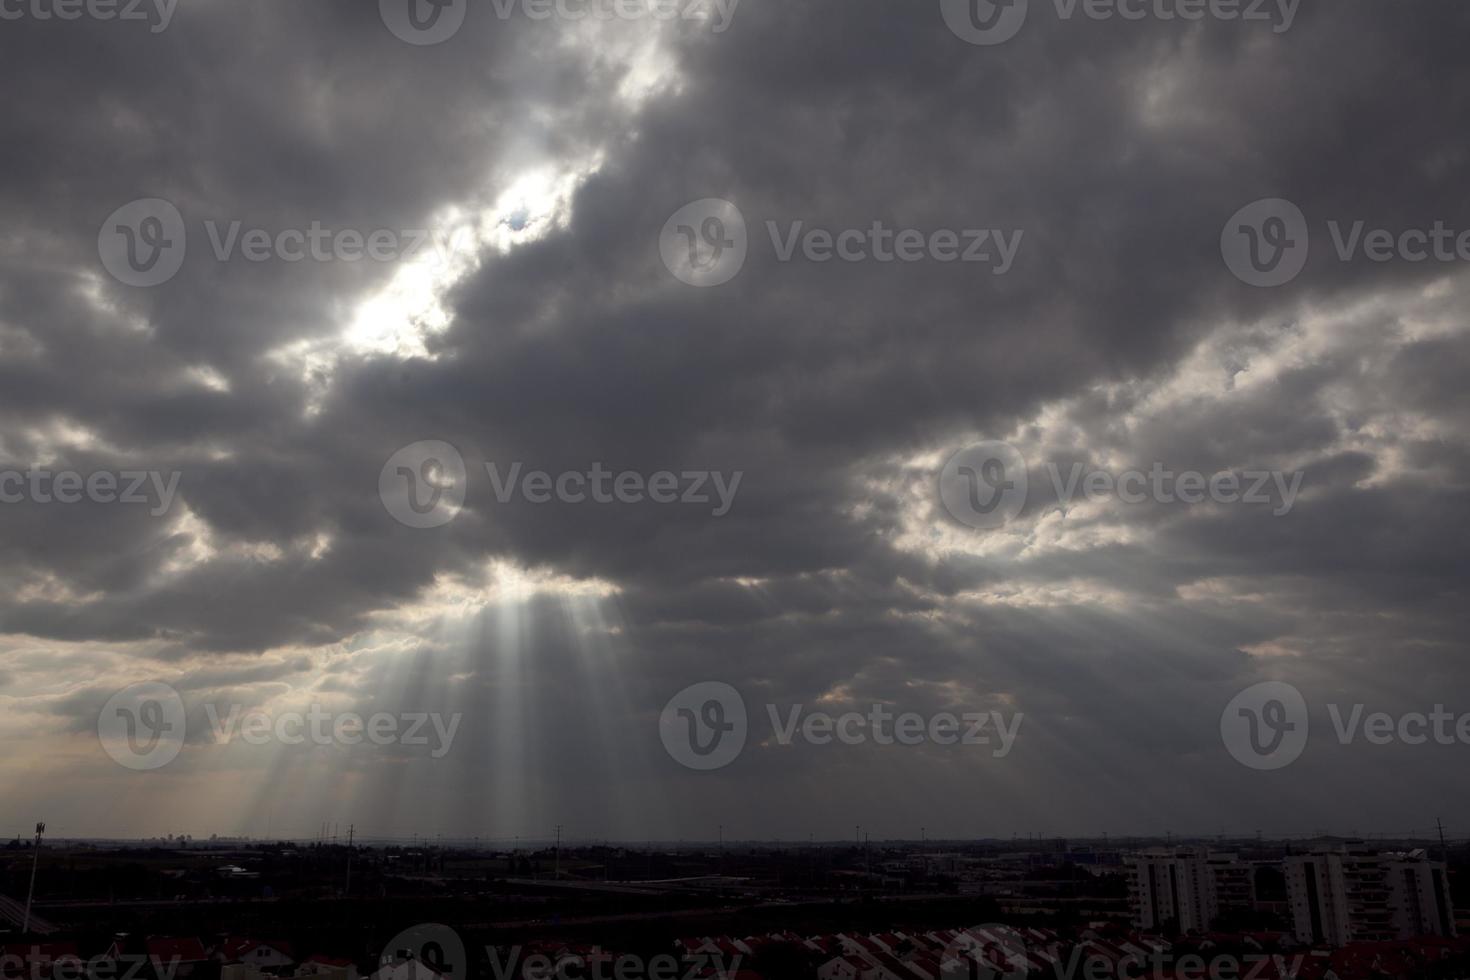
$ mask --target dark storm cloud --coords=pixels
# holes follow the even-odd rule
[[[846,823],[860,781],[908,788],[861,804],[898,834],[946,822],[956,832],[1003,832],[1069,815],[1088,826],[1249,825],[1264,818],[1239,800],[1250,776],[1219,750],[1218,713],[1234,692],[1270,673],[1346,700],[1393,687],[1408,705],[1466,685],[1460,659],[1466,472],[1462,290],[1443,263],[1338,261],[1325,223],[1470,229],[1464,197],[1467,10],[1457,5],[1306,4],[1286,34],[1245,23],[1053,21],[1049,3],[1010,44],[975,48],[949,33],[934,3],[744,0],[728,32],[666,31],[676,81],[633,108],[617,95],[621,65],[541,24],[476,17],[450,43],[417,50],[389,35],[370,4],[187,4],[158,36],[103,23],[0,24],[0,74],[15,97],[0,120],[0,457],[10,466],[179,470],[183,505],[158,518],[96,505],[0,507],[4,631],[66,641],[143,641],[152,659],[348,644],[438,581],[474,577],[491,557],[616,587],[617,633],[600,631],[624,700],[606,701],[564,607],[543,599],[525,614],[524,678],[508,677],[500,612],[456,640],[425,632],[419,652],[359,647],[317,691],[454,706],[468,717],[464,744],[497,744],[501,689],[525,683],[525,745],[562,779],[540,790],[543,812],[573,805],[578,786],[630,801],[608,819],[631,836],[747,820],[753,833],[803,829],[749,800],[782,798],[823,827]],[[566,226],[485,262],[447,297],[453,321],[420,358],[341,350],[311,378],[298,342],[331,347],[352,304],[394,274],[387,264],[217,263],[201,240],[174,281],[146,291],[119,287],[100,272],[96,230],[113,208],[142,196],[170,198],[187,217],[282,227],[416,228],[445,206],[491,198],[528,166],[602,151],[602,165],[575,193]],[[946,753],[754,751],[718,777],[680,771],[656,743],[657,712],[680,687],[714,677],[773,702],[1009,703],[1029,716],[1015,755],[976,772]],[[1291,512],[1149,505],[1069,509],[1060,524],[1040,466],[1103,462],[1211,471],[1256,466],[1303,472],[1303,495]],[[1001,277],[965,264],[779,263],[765,224],[1012,229],[1025,233],[1014,267]],[[733,509],[496,501],[484,466],[744,473]],[[1010,548],[948,521],[934,499],[931,461],[977,437],[1011,438],[1033,449],[1033,497]],[[1257,290],[1234,279],[1219,255],[1222,225],[1243,204],[1278,195],[1299,204],[1312,229],[1312,260],[1292,284]],[[377,496],[378,469],[399,446],[433,438],[458,447],[471,473],[466,510],[448,527],[416,531],[393,522]],[[736,202],[750,228],[750,257],[734,282],[706,291],[683,286],[659,263],[658,233],[675,209],[706,196]],[[1394,788],[1433,777],[1439,756],[1384,761],[1327,754],[1289,795],[1301,807],[1355,764]],[[200,697],[299,674],[293,659],[254,674],[190,667]],[[54,704],[80,731],[106,695],[87,688]],[[971,816],[1004,791],[1016,823]],[[1170,784],[1218,787],[1180,800]],[[1364,823],[1398,819],[1375,802]],[[477,761],[452,754],[435,773]]]

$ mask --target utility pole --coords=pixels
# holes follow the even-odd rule
[[[33,850],[33,862],[25,909],[22,931],[22,935],[28,934],[39,852],[42,842],[42,836],[45,830],[44,822],[38,822],[35,826],[35,836]]]
[[[1437,818],[1437,826],[1439,839],[1441,846],[1441,859],[1448,864],[1448,854],[1442,818]]]
[[[556,831],[556,842],[554,856],[554,880],[559,880],[559,871],[560,851],[562,831],[562,825],[558,824],[555,829]]]
[[[344,897],[350,894],[354,832],[355,832],[355,824],[349,824],[348,851],[346,873],[346,881],[344,889]]]

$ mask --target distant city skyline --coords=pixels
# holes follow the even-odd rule
[[[880,838],[970,839],[1083,834],[1282,835],[1470,834],[1470,684],[1465,597],[1470,577],[1470,201],[1467,197],[1470,4],[985,0],[319,0],[303,3],[0,1],[0,369],[0,829],[45,821],[56,838],[227,833],[310,839],[324,821],[397,840],[421,834],[600,840],[842,840],[854,823]]]

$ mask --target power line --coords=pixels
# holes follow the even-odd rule
[[[346,879],[344,889],[344,897],[350,894],[352,866],[353,844],[355,824],[350,824],[349,829],[347,862],[346,869]]]
[[[33,861],[24,915],[22,930],[22,935],[28,934],[29,930],[37,867],[42,838],[45,828],[45,822],[38,822],[35,826],[35,838],[33,850]]]

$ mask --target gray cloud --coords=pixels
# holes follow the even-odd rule
[[[1059,21],[1039,15],[1008,45],[975,48],[951,35],[934,5],[744,0],[728,32],[642,24],[583,28],[480,16],[440,47],[405,46],[362,4],[188,6],[157,36],[116,23],[5,22],[0,77],[15,97],[0,119],[0,468],[178,470],[180,504],[162,517],[115,505],[0,504],[1,685],[84,735],[113,685],[170,677],[192,705],[225,696],[280,706],[313,692],[376,710],[462,711],[461,749],[440,760],[353,751],[331,757],[368,777],[316,808],[373,805],[393,830],[415,830],[414,790],[456,786],[462,823],[539,831],[594,792],[610,814],[590,835],[699,836],[721,822],[755,834],[843,833],[852,819],[905,836],[924,826],[968,833],[1400,827],[1402,798],[1460,806],[1442,752],[1323,743],[1284,775],[1239,768],[1219,744],[1219,713],[1237,690],[1268,677],[1297,682],[1318,714],[1333,700],[1424,710],[1466,685],[1461,655],[1466,497],[1464,272],[1455,264],[1337,260],[1324,223],[1470,228],[1464,197],[1467,10],[1451,5],[1307,4],[1284,35],[1251,24]],[[564,209],[439,292],[448,322],[396,351],[343,341],[355,309],[402,271],[392,263],[215,262],[200,223],[405,230],[493,204],[528,174],[597,158]],[[756,746],[719,774],[682,771],[658,745],[657,716],[670,695],[705,678],[731,682],[754,704],[883,702],[925,712],[1005,703],[1028,717],[1015,753],[1001,760],[940,751]],[[778,262],[764,226],[1023,229],[1017,264],[1003,277],[967,265]],[[1276,470],[1304,474],[1294,509],[1056,501],[1044,466],[1150,467]],[[484,463],[535,470],[743,471],[730,514],[680,506],[497,502]],[[1003,531],[969,532],[938,508],[934,474],[948,453],[983,438],[1012,440],[1031,461],[1031,502]],[[190,224],[189,257],[177,278],[146,291],[115,284],[97,262],[97,229],[118,205],[150,195],[173,200]],[[1312,259],[1292,284],[1259,290],[1233,279],[1219,253],[1221,226],[1244,203],[1276,195],[1297,202],[1312,224]],[[735,201],[750,227],[750,254],[738,278],[712,290],[684,287],[659,262],[658,233],[674,210],[706,196]],[[471,473],[466,508],[448,527],[419,531],[394,522],[378,497],[378,470],[398,448],[422,439],[451,442]],[[524,599],[483,579],[491,562],[543,577]],[[61,795],[77,804],[121,776],[82,768]],[[192,745],[177,766],[201,780],[222,757]],[[38,643],[70,651],[55,682],[36,665]],[[310,754],[271,761],[277,774],[322,763]],[[60,751],[48,726],[32,751]],[[1374,792],[1339,797],[1350,777]]]

